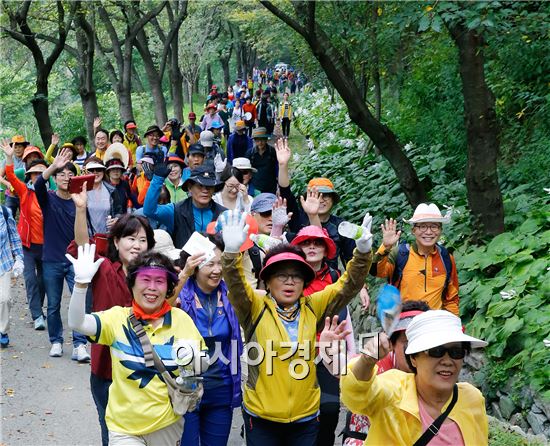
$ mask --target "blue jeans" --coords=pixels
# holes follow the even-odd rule
[[[185,414],[184,430],[182,436],[181,445],[211,446],[226,446],[230,432],[233,414],[232,401],[233,384],[231,383],[209,390],[205,390],[198,409],[194,411]]]
[[[271,421],[250,415],[244,410],[242,411],[244,421],[246,442],[247,446],[315,446],[317,443],[317,437],[319,429],[319,421],[318,417],[308,421],[303,422],[281,423]]]
[[[108,434],[108,429],[105,421],[105,417],[108,400],[109,388],[112,383],[112,380],[108,380],[93,374],[90,375],[90,389],[97,409],[99,421],[101,429],[102,446],[108,446],[109,439]]]
[[[33,320],[37,319],[41,316],[43,316],[43,307],[45,296],[45,289],[43,281],[42,260],[42,249],[43,245],[39,244],[31,244],[30,248],[23,247],[24,261],[24,277],[26,288],[28,305]]]
[[[47,320],[49,339],[51,343],[63,343],[63,325],[60,311],[63,289],[64,280],[66,280],[70,293],[72,293],[74,282],[74,271],[71,263],[59,262],[45,262],[43,264],[43,270],[44,284],[47,296]],[[76,347],[87,342],[86,336],[73,330],[73,346]],[[87,311],[89,311],[91,293],[88,291],[86,302]]]

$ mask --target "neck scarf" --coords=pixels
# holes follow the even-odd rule
[[[291,306],[285,309],[280,307],[274,298],[270,296],[273,301],[275,302],[278,315],[280,318],[288,322],[294,321],[298,317],[300,310],[299,301],[296,302]]]
[[[169,303],[165,300],[162,307],[154,313],[150,314],[149,313],[145,313],[143,309],[139,306],[135,300],[133,300],[132,305],[133,311],[136,317],[141,320],[153,320],[158,319],[163,316],[170,311],[172,307],[171,307]]]

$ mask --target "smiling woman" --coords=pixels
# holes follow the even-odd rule
[[[479,390],[467,383],[457,383],[464,358],[471,348],[485,347],[487,342],[465,335],[462,331],[462,325],[459,318],[444,310],[431,310],[415,316],[406,330],[408,345],[405,351],[406,359],[413,373],[408,373],[395,369],[377,375],[377,361],[384,358],[390,351],[389,338],[383,333],[370,339],[362,351],[362,355],[349,366],[349,373],[341,376],[341,394],[343,403],[352,411],[369,417],[371,424],[365,445],[391,444],[396,445],[426,445],[437,432],[437,444],[463,446],[488,444],[488,426],[484,399]]]
[[[211,358],[216,358],[204,375],[204,394],[200,404],[196,410],[185,415],[185,427],[181,444],[197,445],[201,444],[218,445],[226,445],[231,427],[233,408],[240,407],[242,399],[241,394],[241,368],[239,357],[242,351],[241,333],[237,317],[228,299],[226,286],[222,278],[221,257],[224,245],[219,235],[206,234],[205,237],[215,244],[214,257],[204,264],[204,254],[189,256],[185,251],[181,252],[179,265],[182,269],[183,280],[188,279],[179,295],[181,308],[192,318],[205,341]]]
[[[78,257],[67,256],[74,266],[76,284],[72,294],[69,309],[69,325],[90,337],[92,341],[109,347],[111,352],[113,375],[105,418],[108,429],[109,444],[178,444],[182,433],[183,419],[173,409],[165,378],[155,363],[160,360],[172,379],[179,375],[172,348],[180,341],[192,344],[197,353],[205,348],[203,340],[189,316],[178,308],[171,307],[166,300],[173,292],[179,279],[170,259],[162,254],[153,252],[140,254],[128,266],[127,283],[133,299],[131,308],[119,306],[100,312],[85,315],[85,299],[87,287],[102,263],[101,259],[94,261],[95,246],[87,244],[78,248]],[[143,338],[147,339],[156,358],[153,362],[146,358]],[[194,372],[200,373],[202,366],[201,361],[194,361]]]

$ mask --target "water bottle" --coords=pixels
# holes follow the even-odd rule
[[[386,284],[382,288],[378,296],[377,305],[377,315],[385,333],[390,337],[399,321],[401,310],[401,298],[399,290],[392,285]]]
[[[259,247],[265,251],[268,251],[274,247],[281,243],[281,240],[264,234],[250,234],[250,239]]]
[[[355,240],[360,239],[363,234],[364,228],[361,226],[345,221],[340,223],[338,227],[338,231],[341,236],[349,238]]]

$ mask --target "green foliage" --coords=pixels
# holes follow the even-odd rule
[[[550,336],[550,206],[543,189],[533,190],[529,184],[504,191],[506,232],[495,237],[482,246],[474,246],[470,241],[471,223],[467,208],[464,180],[456,177],[452,165],[455,158],[448,155],[439,144],[428,148],[406,145],[405,150],[415,167],[421,180],[429,178],[434,185],[429,198],[440,206],[449,205],[453,210],[453,221],[445,227],[445,244],[454,250],[460,282],[460,310],[469,334],[486,340],[490,343],[486,350],[490,363],[487,382],[494,392],[514,374],[520,377],[518,386],[528,385],[540,393],[550,390],[550,351],[542,341]],[[316,142],[317,150],[294,157],[293,187],[296,193],[302,193],[309,179],[315,176],[326,176],[332,179],[341,197],[336,213],[349,220],[359,222],[367,209],[374,217],[373,228],[377,228],[384,218],[408,218],[412,212],[400,190],[393,171],[386,161],[370,152],[365,152],[367,141],[350,122],[346,109],[338,99],[332,104],[326,92],[321,91],[308,95],[298,96],[295,100],[298,127]],[[375,246],[380,237],[375,229]]]
[[[489,420],[489,446],[542,446],[547,443],[541,441],[527,438],[511,430],[509,426],[498,421],[497,419],[490,417]]]

